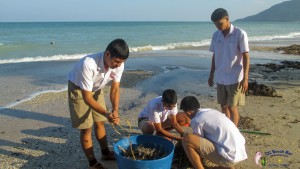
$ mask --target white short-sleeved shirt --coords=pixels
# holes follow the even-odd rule
[[[121,64],[121,66],[114,69],[108,68],[108,70],[105,69],[104,64],[104,53],[102,52],[100,53],[99,53],[88,55],[84,57],[78,62],[75,65],[71,71],[69,72],[68,79],[69,80],[82,89],[88,91],[96,91],[103,88],[108,82],[112,80],[115,82],[120,82],[121,78],[124,68],[124,63]]]
[[[219,30],[214,33],[209,50],[214,53],[215,61],[215,76],[216,82],[220,84],[227,85],[234,84],[240,82],[243,78],[244,74],[243,73],[243,53],[249,52],[248,37],[246,32],[238,28],[231,25],[229,34],[224,37],[223,33]]]
[[[178,113],[177,104],[176,105],[172,110],[165,110],[165,109],[162,102],[162,96],[161,96],[154,98],[148,102],[147,106],[143,109],[143,110],[138,116],[138,118],[149,118],[149,122],[150,121],[154,123],[158,123],[163,122],[168,118],[168,116],[172,114],[175,115]]]
[[[238,162],[247,159],[247,156],[245,146],[245,140],[239,130],[230,119],[225,116],[225,114],[213,109],[199,109],[196,115],[191,121],[190,125],[193,130],[193,133],[198,135],[211,141],[216,147],[220,155],[221,155],[228,160],[232,162]]]

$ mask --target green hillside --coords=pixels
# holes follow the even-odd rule
[[[246,17],[246,18],[235,20],[238,21],[243,21],[270,22],[300,22],[300,0],[292,0],[290,1],[283,2],[279,4],[277,4],[275,5],[270,8],[255,15]]]

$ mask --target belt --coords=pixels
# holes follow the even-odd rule
[[[81,89],[79,86],[75,85],[72,81],[68,80],[69,84],[71,84],[74,90],[75,89]]]

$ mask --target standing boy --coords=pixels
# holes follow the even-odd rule
[[[120,82],[124,67],[124,63],[129,55],[129,50],[125,41],[121,39],[116,39],[109,44],[104,52],[88,55],[83,58],[76,64],[69,74],[68,79],[68,93],[69,105],[72,127],[80,129],[80,142],[83,150],[89,162],[90,169],[100,169],[104,167],[96,160],[93,149],[92,138],[92,127],[94,124],[94,131],[101,148],[102,160],[115,160],[113,153],[108,148],[105,128],[104,123],[106,119],[110,122],[117,124],[120,122],[118,110],[119,108]],[[110,99],[112,106],[112,111],[107,110],[102,89],[112,79],[110,94]]]
[[[217,85],[217,98],[218,102],[221,106],[222,111],[227,117],[233,121],[236,126],[238,125],[239,117],[237,106],[240,105],[245,105],[245,93],[248,88],[249,58],[249,53],[248,38],[246,32],[234,26],[229,22],[229,17],[226,9],[218,8],[212,13],[211,18],[218,30],[214,33],[209,50],[214,53],[213,54],[210,75],[208,81],[208,86],[213,86],[214,74]]]
[[[143,134],[154,134],[155,130],[156,131],[156,135],[158,135],[162,136],[167,139],[170,140],[174,139],[179,140],[182,138],[179,136],[174,135],[167,130],[175,129],[179,134],[183,135],[183,131],[182,129],[177,122],[176,116],[178,111],[177,106],[177,95],[174,89],[168,89],[163,92],[162,96],[156,97],[149,101],[147,105],[143,110],[138,116],[138,126],[141,130]]]
[[[205,159],[219,166],[219,168],[224,168],[233,169],[233,167],[236,163],[241,161],[247,159],[247,156],[245,148],[245,139],[231,120],[227,118],[224,114],[216,110],[211,109],[207,108],[205,109],[200,109],[200,104],[197,99],[193,96],[186,96],[181,102],[180,109],[182,109],[191,120],[190,125],[193,131],[193,134],[188,134],[182,138],[182,143],[185,151],[190,161],[195,169],[204,169],[203,165],[201,160]]]

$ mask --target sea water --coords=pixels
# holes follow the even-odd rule
[[[195,89],[201,90],[206,84],[209,71],[212,54],[207,49],[210,44],[211,38],[216,28],[211,22],[50,22],[46,23],[0,23],[0,107],[8,107],[39,93],[50,91],[64,90],[66,87],[66,78],[75,61],[90,53],[93,53],[105,50],[108,43],[117,38],[123,38],[128,44],[131,52],[130,57],[126,63],[126,69],[141,69],[149,71],[154,71],[163,73],[154,78],[143,85],[145,90],[156,90],[158,92],[164,88],[169,87],[179,88],[177,90],[184,91],[182,81],[193,81],[196,85]],[[286,46],[300,42],[300,23],[275,23],[253,22],[233,22],[234,25],[246,31],[248,35],[250,46]],[[270,52],[266,52],[250,51],[251,63],[264,63],[285,60],[299,60],[297,56],[289,56],[278,53]],[[161,83],[160,88],[153,87],[156,83]],[[165,67],[176,67],[166,71]],[[175,75],[179,75],[186,78],[179,78]],[[203,91],[208,91],[204,88]]]

